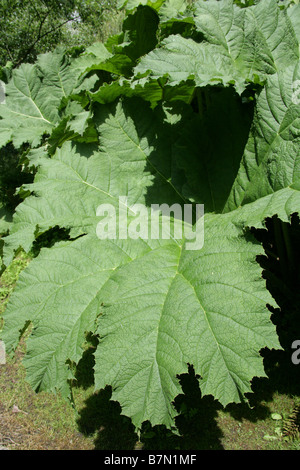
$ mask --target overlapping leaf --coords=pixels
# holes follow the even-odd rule
[[[288,15],[291,21],[295,32],[298,38],[299,43],[300,41],[300,7],[299,3],[298,5],[294,4],[291,8],[288,9]]]
[[[72,150],[71,144],[65,144],[52,159],[41,159],[36,181],[31,187],[35,194],[20,206],[14,230],[7,239],[7,246],[32,243],[36,230],[56,225],[72,228],[73,234],[85,236],[43,251],[24,273],[6,312],[3,336],[9,349],[17,344],[19,332],[31,320],[36,328],[28,343],[28,353],[25,362],[30,383],[36,388],[59,389],[67,393],[67,379],[71,377],[70,362],[78,362],[87,331],[97,331],[101,339],[95,367],[96,388],[113,384],[115,399],[119,400],[126,414],[131,416],[136,427],[149,418],[153,424],[163,423],[171,427],[174,412],[171,403],[180,390],[176,374],[184,372],[188,363],[194,363],[195,371],[202,376],[201,386],[203,393],[212,394],[224,404],[237,400],[250,389],[252,375],[265,375],[259,351],[263,346],[278,347],[276,335],[265,304],[273,302],[260,275],[260,267],[253,262],[262,249],[256,242],[244,239],[243,226],[232,224],[230,216],[213,216],[205,218],[205,243],[202,250],[187,250],[185,240],[99,240],[96,236],[95,214],[98,204],[105,203],[118,204],[118,195],[128,196],[129,202],[178,202],[179,195],[175,183],[180,181],[177,171],[170,172],[171,159],[162,160],[153,120],[154,112],[147,107],[137,109],[135,100],[124,105],[120,103],[99,117],[102,149],[87,158]],[[166,125],[181,122],[172,113]],[[167,156],[168,142],[164,142],[163,147]]]
[[[186,177],[182,189],[183,194],[190,200],[205,204],[205,212],[222,212],[231,190],[240,166],[240,161],[248,138],[249,130],[252,122],[253,108],[252,103],[242,103],[237,94],[230,89],[225,88],[217,91],[208,89],[204,93],[200,93],[199,99],[205,101],[207,107],[202,115],[195,114],[192,120],[187,122],[174,148],[174,153],[178,166],[183,170]]]
[[[295,98],[293,84],[299,81],[300,62],[298,61],[295,66],[291,66],[269,78],[257,100],[253,124],[248,143],[245,149],[243,160],[224,210],[231,210],[239,206],[259,199],[265,196],[290,187],[298,182],[300,178],[300,107]]]
[[[213,216],[205,219],[205,247],[199,251],[187,251],[184,246],[172,245],[155,250],[116,271],[107,284],[104,300],[108,305],[99,319],[98,334],[104,336],[96,353],[96,366],[95,371],[96,387],[103,387],[108,381],[113,387],[113,397],[121,403],[125,413],[131,416],[136,426],[148,419],[154,424],[164,423],[171,427],[174,410],[170,403],[180,391],[175,374],[186,372],[186,363],[193,363],[196,372],[201,376],[200,385],[203,394],[211,394],[223,404],[233,401],[239,402],[243,394],[250,391],[249,382],[251,375],[265,375],[258,352],[264,343],[270,347],[278,347],[266,309],[266,302],[273,302],[267,293],[253,260],[259,249],[257,245],[245,242],[240,230],[230,223],[230,219]]]
[[[28,353],[25,362],[29,381],[36,388],[59,389],[67,393],[67,379],[72,376],[68,366],[69,361],[78,362],[87,331],[96,331],[96,318],[101,339],[95,369],[96,387],[113,384],[115,398],[119,400],[126,414],[131,416],[137,427],[148,418],[155,424],[162,423],[171,426],[174,413],[171,403],[180,390],[176,375],[186,370],[186,364],[192,362],[202,378],[202,393],[213,393],[223,404],[240,399],[241,395],[250,390],[249,382],[254,374],[264,375],[259,349],[265,346],[274,347],[279,345],[265,304],[273,302],[260,275],[260,267],[254,263],[256,255],[262,252],[258,243],[244,239],[243,229],[232,224],[229,216],[210,216],[205,221],[205,244],[202,250],[188,251],[184,241],[164,240],[98,240],[93,231],[75,241],[63,242],[57,246],[43,251],[23,274],[5,315],[4,339],[9,349],[17,344],[19,332],[31,320],[36,328],[28,343]],[[116,187],[123,180],[112,177],[117,170],[110,165],[101,167],[101,177],[96,186],[88,176],[96,175],[96,167],[90,174],[87,159],[77,161],[66,146],[58,157],[42,163],[35,189],[37,193],[42,180],[48,181],[44,190],[49,198],[66,187],[64,199],[71,187],[79,182],[83,188],[78,199],[88,214],[91,209],[87,206],[113,200]],[[121,166],[131,168],[136,159],[131,146],[120,150]],[[71,206],[67,198],[63,213],[70,220],[80,208]],[[107,147],[115,148],[114,134],[112,130],[110,135],[106,131]],[[126,130],[133,140],[136,129],[131,122]],[[140,153],[146,142],[140,137],[138,148]],[[43,200],[38,198],[47,214],[51,214]],[[81,178],[86,170],[86,184]],[[62,153],[69,162],[66,166]],[[240,339],[237,343],[233,330]],[[60,181],[56,181],[59,169]],[[143,157],[141,164],[146,165]]]
[[[135,69],[135,75],[140,76],[148,75],[152,78],[168,77],[170,84],[174,86],[191,78],[197,86],[215,85],[220,83],[224,85],[234,84],[236,89],[240,94],[246,88],[247,82],[259,82],[263,83],[266,78],[276,72],[276,68],[290,65],[299,55],[298,41],[286,13],[279,10],[276,0],[265,1],[254,7],[241,9],[230,0],[217,1],[213,0],[206,2],[199,1],[195,6],[194,20],[196,30],[204,36],[201,42],[178,35],[169,36],[161,43],[160,47],[155,49],[142,59]]]
[[[67,141],[51,160],[41,152],[39,159],[35,153],[40,169],[33,184],[24,186],[24,189],[33,192],[36,196],[29,197],[17,208],[14,218],[14,224],[6,241],[4,249],[4,263],[10,263],[14,253],[20,246],[28,251],[38,235],[56,226],[71,229],[71,236],[78,236],[90,230],[90,226],[94,227],[97,208],[100,204],[111,203],[118,206],[120,196],[127,197],[130,205],[137,203],[167,203],[172,202],[183,203],[184,199],[177,191],[175,185],[168,179],[177,178],[172,173],[171,153],[172,149],[172,139],[177,138],[175,116],[175,129],[168,131],[170,124],[161,125],[159,112],[152,112],[149,106],[138,100],[134,100],[99,108],[94,114],[94,123],[99,132],[101,145],[99,150],[93,145],[78,144],[76,146]],[[156,180],[155,195],[151,187]]]
[[[17,69],[13,71],[12,78],[6,87],[6,100],[0,106],[0,147],[11,141],[17,149],[24,143],[28,143],[35,148],[39,145],[44,134],[51,134],[54,127],[60,119],[59,112],[59,108],[62,98],[69,96],[78,83],[79,71],[75,68],[70,67],[70,63],[65,51],[59,49],[54,53],[49,53],[39,56],[37,64],[23,64]]]

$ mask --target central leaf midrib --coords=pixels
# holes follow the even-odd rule
[[[215,352],[219,352],[219,355],[222,359],[225,367],[228,372],[229,376],[230,376],[235,387],[236,388],[237,388],[237,384],[232,376],[231,372],[227,365],[225,358],[221,350],[220,345],[215,335],[211,326],[205,309],[203,305],[202,304],[201,300],[195,289],[195,288],[189,279],[185,276],[183,272],[182,271],[177,273],[182,276],[182,277],[189,285],[194,293],[195,296],[203,314],[207,325],[211,333],[211,335],[215,343],[217,348]],[[208,380],[208,377],[203,377],[203,379]]]

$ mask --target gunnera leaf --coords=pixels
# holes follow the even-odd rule
[[[19,248],[29,251],[40,237],[55,227],[68,230],[68,238],[42,250],[22,273],[4,314],[4,326],[1,336],[9,352],[13,352],[27,326],[33,325],[24,362],[29,383],[37,390],[58,390],[68,397],[74,367],[82,357],[88,332],[100,339],[95,354],[95,390],[111,385],[113,400],[118,400],[124,414],[130,417],[137,429],[146,421],[172,428],[176,412],[172,402],[181,391],[178,375],[188,371],[189,365],[193,365],[203,395],[211,395],[223,405],[242,401],[251,390],[252,378],[266,375],[261,354],[263,348],[281,348],[269,307],[277,305],[266,287],[257,258],[263,251],[261,244],[250,234],[249,227],[263,227],[265,218],[276,215],[285,222],[300,209],[299,146],[299,105],[295,104],[294,83],[299,79],[299,45],[296,32],[297,24],[274,0],[264,0],[251,7],[239,8],[229,0],[200,2],[194,7],[193,20],[198,36],[170,35],[142,58],[134,71],[140,75],[128,85],[133,90],[136,84],[140,99],[132,96],[125,85],[113,79],[97,91],[83,87],[87,106],[68,104],[72,88],[67,69],[59,72],[64,84],[58,91],[57,101],[48,117],[40,99],[55,80],[56,74],[44,85],[36,79],[37,70],[26,66],[15,75],[22,80],[15,97],[7,103],[8,115],[1,122],[7,138],[23,141],[22,133],[28,126],[31,146],[38,145],[43,134],[59,124],[57,107],[64,93],[70,114],[65,128],[81,137],[83,141],[59,140],[50,159],[45,146],[28,153],[28,162],[36,171],[34,182],[20,189],[28,196],[17,208],[9,234],[2,239],[4,264],[8,265]],[[175,213],[174,206],[181,214],[188,204],[194,210],[203,203],[205,214],[189,228],[196,237],[192,242]],[[153,219],[154,204],[162,209],[163,203],[170,212],[158,218],[158,233],[148,232]],[[11,113],[20,111],[19,92],[27,114],[13,126]],[[90,124],[97,136],[95,142],[85,140]],[[146,2],[153,11],[161,8],[161,2]],[[161,99],[151,86],[155,81],[162,89]],[[124,212],[128,216],[121,227],[115,224]],[[123,6],[135,9],[141,2],[132,1]],[[175,94],[179,83],[185,103]],[[184,87],[193,84],[189,101]],[[107,227],[106,235],[99,236],[99,228]],[[179,6],[182,16],[192,14]],[[52,125],[45,130],[44,119]],[[61,137],[63,125],[56,132]]]
[[[161,161],[153,118],[154,111],[136,105],[134,101],[100,110],[97,120],[102,143],[101,150],[89,156],[83,156],[67,142],[51,159],[39,159],[39,170],[31,189],[35,193],[21,204],[16,221],[15,232],[7,237],[7,243],[30,247],[38,230],[55,225],[70,228],[79,238],[59,243],[42,251],[23,273],[4,315],[4,329],[1,335],[10,351],[14,349],[25,326],[31,321],[34,328],[29,340],[25,364],[28,380],[36,390],[59,390],[68,395],[68,382],[72,375],[69,363],[78,363],[82,354],[86,334],[90,331],[99,335],[100,341],[95,357],[95,384],[97,390],[109,383],[113,388],[113,398],[119,401],[125,414],[131,417],[137,428],[146,420],[171,427],[175,413],[171,403],[180,390],[177,374],[187,371],[188,364],[194,364],[195,372],[201,376],[200,385],[203,394],[211,394],[223,404],[241,400],[244,394],[251,391],[251,377],[265,375],[260,350],[264,347],[280,347],[266,304],[274,304],[261,276],[261,269],[255,261],[262,248],[253,238],[245,237],[243,224],[232,223],[232,214],[205,215],[205,242],[202,248],[190,249],[185,233],[179,238],[101,239],[96,236],[97,224],[96,209],[99,204],[108,203],[117,208],[120,194],[128,197],[128,203],[142,202],[149,208],[148,193],[151,188],[151,203],[167,200],[177,202],[182,198],[176,186],[176,172],[170,173],[170,161]],[[178,124],[181,120],[172,115],[167,120]]]

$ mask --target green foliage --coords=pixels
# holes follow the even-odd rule
[[[265,251],[249,229],[265,227],[266,219],[276,216],[286,223],[300,208],[299,141],[300,137],[300,107],[295,100],[294,85],[299,79],[299,34],[297,18],[298,5],[287,9],[274,0],[264,0],[254,5],[240,7],[230,0],[185,3],[177,0],[162,2],[126,2],[127,14],[122,31],[103,44],[95,43],[79,56],[72,57],[62,49],[40,56],[35,65],[23,65],[13,73],[7,88],[6,104],[1,106],[0,143],[26,149],[22,159],[25,170],[35,174],[34,181],[23,185],[18,194],[25,200],[18,205],[9,232],[3,239],[3,265],[8,266],[20,248],[29,253],[36,244],[45,245],[21,275],[4,315],[3,337],[8,351],[14,350],[25,327],[32,323],[34,327],[27,344],[27,354],[24,361],[29,382],[37,390],[59,390],[67,396],[89,334],[97,338],[94,372],[95,389],[112,386],[112,399],[119,401],[123,413],[130,417],[137,429],[147,420],[153,426],[163,424],[172,429],[177,412],[172,403],[181,390],[178,375],[187,372],[189,364],[193,366],[203,395],[211,395],[225,405],[243,400],[251,390],[251,378],[265,375],[261,350],[280,346],[269,308],[277,306],[267,288],[257,257]],[[151,204],[205,204],[203,249],[189,250],[186,237],[125,239],[118,237],[101,240],[96,236],[99,204],[110,204],[119,215],[119,196],[127,197],[127,208],[138,203],[150,208]],[[49,233],[58,227],[64,237],[46,243]],[[128,215],[128,225],[136,220],[133,213]],[[145,215],[141,223],[147,226],[148,220]]]
[[[70,47],[79,46],[85,46],[104,37],[102,31],[108,12],[116,11],[114,0],[89,0],[84,2],[76,0],[66,0],[59,2],[55,0],[0,0],[0,22],[1,28],[0,51],[0,66],[5,66],[9,60],[15,67],[24,62],[34,62],[38,54],[46,52],[61,44]],[[119,27],[116,23],[116,32]]]

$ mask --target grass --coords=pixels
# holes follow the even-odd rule
[[[64,400],[60,396],[44,392],[36,393],[27,384],[22,359],[26,349],[25,339],[22,340],[13,358],[7,358],[7,363],[0,366],[0,446],[14,450],[92,450],[96,449],[111,450],[143,449],[161,450],[166,449],[195,450],[199,449],[250,450],[300,450],[300,438],[291,436],[287,437],[283,435],[283,427],[296,405],[300,403],[300,366],[292,366],[289,351],[263,351],[268,378],[253,379],[253,393],[249,398],[249,404],[230,405],[225,410],[209,396],[202,397],[192,368],[180,378],[183,393],[175,399],[175,405],[179,413],[176,422],[181,435],[175,435],[161,426],[152,427],[145,422],[139,440],[129,419],[121,414],[120,405],[110,400],[111,392],[109,387],[94,394],[92,371],[94,345],[92,339],[77,368],[76,376],[77,380],[73,389],[73,404]],[[0,317],[6,305],[20,272],[30,263],[30,258],[21,253],[1,276],[0,285]]]

